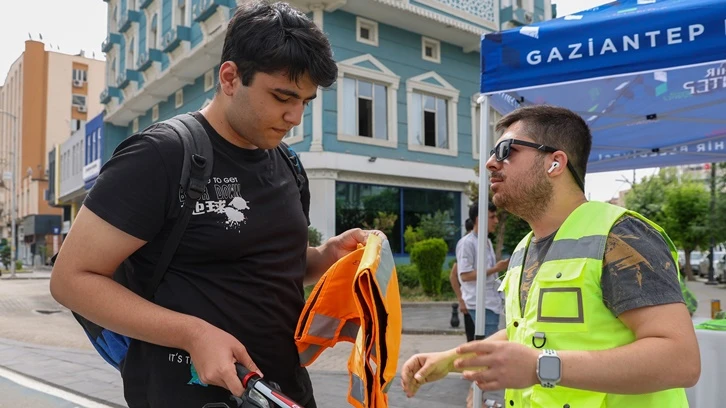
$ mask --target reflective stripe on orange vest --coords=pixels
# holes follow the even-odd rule
[[[394,261],[388,241],[370,233],[366,244],[338,261],[321,277],[309,297],[298,322],[295,338],[302,366],[310,366],[324,350],[342,341],[355,343],[347,364],[351,379],[347,400],[356,408],[382,408],[388,406],[387,393],[394,379],[397,367],[402,327],[400,297]]]

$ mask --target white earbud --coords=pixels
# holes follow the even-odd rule
[[[560,166],[559,162],[555,161],[554,161],[551,166],[548,170],[547,172],[548,174],[550,173]]]

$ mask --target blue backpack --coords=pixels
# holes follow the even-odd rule
[[[175,253],[198,201],[204,193],[213,168],[213,150],[210,139],[202,125],[190,114],[181,114],[162,122],[170,126],[176,133],[183,145],[184,156],[179,188],[185,197],[180,213],[164,246],[150,282],[144,289],[136,287],[128,281],[127,271],[132,271],[132,266],[127,258],[114,273],[113,279],[148,300],[153,301],[153,297]],[[73,311],[75,318],[82,327],[97,352],[113,367],[120,370],[128,350],[131,339],[94,323]],[[309,206],[310,198],[309,191],[304,189],[306,179],[296,153],[287,144],[281,143],[277,148],[293,172],[301,195],[301,201],[305,215],[309,217]],[[122,149],[130,142],[131,138],[120,144],[115,151]],[[51,260],[52,265],[55,261],[57,254]]]

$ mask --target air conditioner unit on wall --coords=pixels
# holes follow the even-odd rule
[[[81,80],[73,80],[73,87],[74,87],[78,88],[83,87],[83,81]]]
[[[77,111],[81,113],[86,113],[87,111],[87,109],[85,105],[81,106],[79,106],[77,107]]]

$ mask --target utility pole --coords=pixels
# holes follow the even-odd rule
[[[709,263],[708,278],[707,285],[715,285],[719,283],[714,279],[714,265],[715,261],[714,257],[715,236],[711,229],[710,236],[710,242]],[[710,181],[711,185],[711,198],[710,205],[711,227],[716,226],[715,219],[715,193],[716,163],[711,163],[711,177]]]
[[[15,242],[16,238],[16,220],[17,216],[16,201],[16,174],[17,134],[17,117],[9,112],[0,110],[0,113],[6,115],[12,119],[13,123],[11,137],[11,149],[10,153],[11,163],[11,233],[10,241],[11,257],[9,268],[11,272],[10,278],[12,279],[16,277],[16,246]]]

